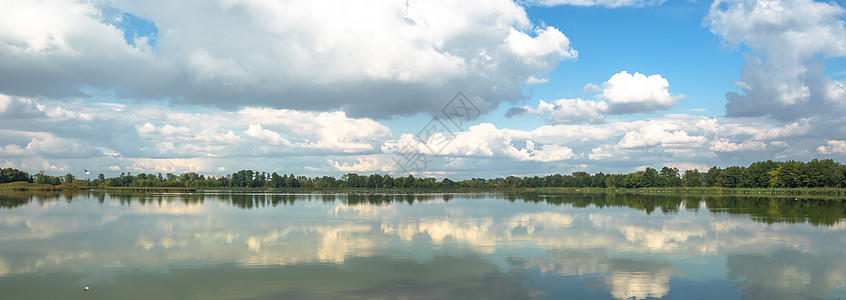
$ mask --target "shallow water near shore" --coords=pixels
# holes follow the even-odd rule
[[[5,299],[389,299],[563,299],[846,299],[846,201],[755,197],[503,194],[497,193],[386,195],[239,193],[225,191],[193,193],[91,193],[0,193],[0,296]]]

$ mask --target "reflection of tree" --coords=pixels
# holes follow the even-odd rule
[[[86,192],[62,191],[9,191],[5,190],[0,193],[0,208],[11,209],[22,206],[34,201],[42,205],[47,202],[59,201],[62,197],[66,202],[70,203],[74,197],[89,194]]]
[[[5,192],[0,195],[0,208],[10,209],[27,204],[31,201],[31,198],[21,192],[17,192],[9,193]]]
[[[146,205],[161,205],[164,203],[171,203],[175,201],[185,204],[201,204],[205,199],[206,195],[201,193],[154,193],[132,192],[109,192],[105,194],[113,200],[117,200],[123,205],[131,205],[135,204]]]
[[[769,224],[778,223],[806,223],[831,226],[846,218],[846,199],[829,199],[825,200],[809,199],[796,200],[791,198],[776,197],[700,196],[646,195],[610,193],[606,194],[567,194],[547,195],[536,193],[474,193],[460,194],[461,198],[501,198],[512,202],[519,201],[537,203],[543,202],[553,205],[569,205],[576,208],[598,207],[596,208],[615,207],[636,209],[650,214],[658,210],[665,214],[677,213],[681,210],[697,211],[703,201],[712,212],[725,213],[750,216],[752,220]],[[89,198],[96,197],[101,204],[107,197],[118,201],[123,205],[139,204],[144,205],[175,201],[187,204],[203,203],[207,197],[243,209],[292,205],[297,201],[320,201],[324,203],[339,202],[352,205],[367,205],[397,203],[405,203],[412,205],[417,202],[452,199],[456,195],[435,193],[407,194],[392,194],[380,193],[298,194],[224,191],[195,193],[106,192],[85,191],[43,192],[3,191],[0,195],[0,208],[11,209],[35,201],[41,204],[45,202],[58,201],[62,198],[68,203],[81,197]]]
[[[519,199],[528,202],[545,202],[554,205],[559,205],[566,204],[578,208],[596,207],[600,208],[609,207],[625,207],[634,209],[644,211],[650,214],[658,209],[665,213],[677,212],[684,201],[686,207],[692,210],[697,210],[699,206],[696,198],[689,197],[650,195],[626,194],[618,194],[612,193],[606,194],[560,195],[545,195],[534,193],[521,193],[517,194],[505,195],[506,199],[513,201]]]
[[[846,265],[839,255],[825,257],[799,252],[794,250],[784,249],[768,255],[750,254],[731,254],[727,256],[728,280],[743,280],[743,287],[744,298],[757,299],[821,299],[830,294],[836,289],[846,284]]]
[[[712,198],[708,197],[705,202],[711,211],[735,214],[749,215],[753,220],[770,224],[777,223],[809,223],[817,226],[822,225],[832,226],[846,217],[846,200],[815,200],[811,199],[795,200],[787,198],[777,198],[763,197],[759,198],[743,197],[722,197]]]
[[[710,211],[749,216],[753,220],[770,224],[777,223],[809,223],[817,226],[821,225],[832,226],[846,218],[846,200],[828,199],[824,200],[814,199],[807,199],[797,200],[792,198],[776,197],[703,196],[638,195],[634,194],[596,194],[574,195],[543,195],[535,193],[518,193],[502,196],[510,201],[521,200],[528,202],[544,202],[554,205],[566,204],[577,208],[596,207],[600,208],[609,207],[624,207],[644,211],[649,215],[658,208],[664,213],[674,213],[682,209],[695,211],[699,209],[700,203],[704,201]]]

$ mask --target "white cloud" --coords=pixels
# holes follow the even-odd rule
[[[846,28],[842,19],[846,12],[842,7],[833,2],[820,2],[809,0],[738,0],[714,1],[705,20],[712,32],[722,37],[727,44],[735,46],[743,43],[751,49],[751,53],[745,53],[746,64],[741,72],[741,81],[736,84],[743,94],[729,92],[726,96],[729,102],[726,106],[727,116],[770,116],[783,120],[789,120],[816,115],[832,113],[843,105],[842,88],[823,73],[825,66],[817,57],[846,57]]]
[[[756,140],[768,140],[781,139],[790,137],[806,135],[810,131],[812,130],[811,126],[806,119],[802,122],[796,122],[788,124],[782,127],[776,127],[764,130],[759,129],[755,130],[754,129],[755,133],[753,137]]]
[[[521,161],[529,161],[548,162],[566,160],[573,158],[575,154],[569,147],[555,144],[544,144],[538,148],[532,140],[525,140],[525,147],[517,148],[509,131],[496,128],[492,123],[484,123],[477,125],[471,126],[468,131],[458,133],[451,139],[447,140],[441,135],[432,135],[426,143],[420,143],[412,134],[403,134],[399,140],[387,142],[382,146],[382,151],[388,153],[399,153],[408,152],[402,149],[412,149],[428,155],[446,155],[464,157],[505,157]]]
[[[714,143],[711,147],[711,150],[715,151],[724,152],[749,151],[755,151],[766,150],[766,144],[760,141],[745,141],[739,144],[735,143],[723,138],[716,141]]]
[[[250,124],[248,130],[244,132],[246,135],[266,142],[272,145],[277,145],[281,144],[286,146],[290,146],[292,144],[284,138],[282,138],[280,134],[271,130],[263,129],[260,124]]]
[[[16,168],[16,166],[13,162],[6,160],[5,160],[1,163],[0,164],[0,168]]]
[[[156,69],[158,64],[154,62],[151,56],[125,43],[122,31],[101,21],[102,12],[92,3],[66,0],[22,1],[6,2],[0,10],[0,28],[5,28],[0,35],[0,51],[4,54],[0,60],[0,69],[4,72],[15,72],[17,76],[5,78],[0,86],[4,92],[19,94],[63,96],[80,94],[78,90],[86,84],[113,85],[130,82],[130,77],[141,78],[151,69]],[[140,74],[133,74],[127,70],[147,69]],[[61,64],[62,68],[55,68]]]
[[[507,117],[529,114],[539,116],[549,115],[548,122],[552,124],[563,124],[584,123],[597,124],[604,123],[607,114],[624,114],[644,112],[651,112],[661,109],[669,109],[678,102],[684,96],[669,94],[669,82],[658,74],[648,76],[638,73],[628,74],[625,70],[614,75],[600,87],[590,82],[582,89],[587,92],[602,92],[598,97],[607,101],[572,99],[560,99],[547,103],[541,99],[537,109],[528,106],[511,108],[506,114]]]
[[[0,156],[7,157],[12,157],[21,156],[25,154],[27,154],[26,150],[24,149],[20,146],[15,144],[10,144],[0,148]]]
[[[0,114],[4,113],[8,110],[12,103],[13,99],[10,97],[6,95],[0,94]]]
[[[605,151],[602,147],[592,148],[590,155],[589,153],[589,159],[592,160],[599,160],[608,158],[612,156],[614,154]]]
[[[538,29],[536,38],[513,28],[504,42],[510,50],[519,56],[528,64],[536,64],[540,62],[545,61],[550,57],[554,57],[560,59],[577,58],[577,52],[569,48],[569,41],[567,37],[557,29],[553,27],[547,27],[542,29]]]
[[[328,112],[318,113],[281,109],[247,107],[235,112],[212,111],[201,113],[191,113],[160,107],[153,107],[141,114],[140,119],[148,115],[163,115],[167,117],[158,125],[148,121],[133,127],[144,143],[155,143],[155,149],[160,154],[171,157],[188,157],[192,156],[227,157],[245,155],[271,155],[311,150],[315,153],[357,153],[374,151],[383,140],[391,136],[390,129],[372,119],[350,118],[343,112]]]
[[[661,5],[668,0],[530,0],[525,2],[533,5],[552,6],[564,5],[581,6],[601,6],[609,8],[626,7],[642,7],[646,6]]]
[[[828,155],[829,154],[846,154],[846,141],[840,140],[826,140],[826,146],[821,146],[817,147],[817,152]]]
[[[462,156],[483,156],[492,157],[501,156],[510,157],[518,160],[539,161],[545,162],[570,159],[573,155],[572,150],[566,146],[556,145],[543,145],[540,149],[536,149],[534,144],[531,140],[527,140],[524,147],[519,149],[513,144],[511,135],[506,131],[497,128],[492,124],[488,123],[484,123],[479,125],[471,126],[468,131],[459,134],[447,145],[442,154]]]
[[[193,158],[137,158],[129,160],[132,164],[129,169],[138,172],[149,172],[172,173],[195,172],[212,172],[218,168],[210,159],[191,157]],[[112,165],[108,168],[111,169]]]
[[[394,164],[385,160],[383,156],[376,157],[372,156],[368,157],[360,157],[356,159],[357,163],[340,162],[329,159],[326,161],[336,169],[336,170],[344,172],[357,172],[361,173],[366,172],[373,172],[380,171],[384,172],[391,171],[395,168]]]
[[[549,81],[549,78],[538,78],[534,76],[530,76],[526,81],[526,85],[534,85],[541,84],[545,83]]]
[[[43,159],[73,158],[78,167],[107,171],[110,165],[146,167],[162,171],[187,170],[188,165],[172,167],[158,163],[141,163],[150,159],[202,159],[202,169],[214,172],[220,166],[236,170],[244,168],[251,158],[289,156],[301,158],[290,162],[304,163],[303,156],[315,167],[324,161],[316,157],[323,155],[356,155],[379,152],[379,145],[393,135],[387,127],[371,119],[350,118],[343,112],[327,112],[323,113],[247,107],[234,112],[192,108],[193,112],[156,105],[138,103],[123,105],[69,101],[60,102],[44,99],[20,102],[22,98],[9,97],[15,106],[14,111],[33,111],[24,122],[14,118],[0,118],[0,128],[14,128],[18,130],[0,129],[0,154],[18,165],[40,166]],[[35,108],[38,103],[48,111],[55,107],[92,117],[55,119]],[[259,164],[250,168],[260,169],[271,168],[268,164]],[[199,163],[194,162],[195,170]]]
[[[509,0],[423,1],[381,0],[362,2],[339,1],[329,5],[302,0],[281,3],[258,0],[234,1],[101,1],[41,0],[5,3],[0,12],[0,71],[17,73],[0,82],[0,90],[13,95],[54,97],[85,96],[84,90],[114,91],[120,98],[163,99],[191,104],[212,105],[233,109],[243,105],[312,110],[342,109],[353,116],[365,115],[383,118],[420,112],[435,113],[459,90],[477,100],[477,105],[483,112],[494,108],[501,102],[522,98],[521,87],[526,83],[536,83],[562,61],[578,56],[566,37],[558,28],[533,25],[522,6]],[[114,22],[112,15],[126,13],[151,22],[158,30],[156,36],[140,36],[127,41],[121,24]]]
[[[533,142],[530,140],[526,142],[526,148],[520,150],[520,155],[515,158],[522,160],[536,161],[543,162],[550,162],[568,160],[574,156],[574,152],[569,147],[551,144],[541,146],[541,149],[536,149]]]
[[[695,169],[701,172],[707,172],[710,168],[711,167],[705,164],[686,162],[669,162],[662,165],[668,167],[673,167],[677,168],[682,171],[689,170],[693,170]]]
[[[592,83],[588,83],[583,87],[583,91],[585,92],[592,93],[598,93],[602,91],[602,88],[597,85]]]
[[[78,141],[60,137],[47,133],[36,133],[31,135],[30,142],[25,146],[25,150],[31,155],[37,155],[50,158],[85,158],[103,156],[102,152],[89,146],[83,141]]]
[[[727,161],[741,165],[764,158],[810,160],[823,151],[835,153],[835,144],[828,145],[825,132],[826,128],[839,128],[829,121],[811,118],[783,124],[774,124],[765,118],[712,118],[689,115],[666,115],[660,118],[633,121],[608,119],[603,123],[585,124],[554,124],[525,129],[504,128],[488,123],[468,127],[445,146],[437,144],[435,139],[422,143],[409,133],[393,133],[383,124],[373,119],[348,117],[344,111],[322,113],[281,109],[247,107],[231,112],[193,107],[179,109],[141,103],[121,105],[40,99],[29,102],[10,96],[17,109],[28,109],[40,104],[48,111],[56,107],[82,115],[87,114],[91,119],[77,118],[55,119],[36,109],[26,120],[0,118],[0,128],[16,128],[16,130],[0,130],[0,156],[15,166],[28,166],[27,171],[38,172],[46,159],[52,162],[45,170],[66,168],[91,170],[110,174],[109,166],[121,166],[123,171],[142,172],[182,172],[186,171],[218,173],[243,169],[269,171],[290,170],[296,174],[311,175],[340,174],[344,172],[399,172],[392,159],[402,144],[414,145],[436,160],[420,173],[441,177],[460,178],[557,173],[584,170],[592,172],[630,172],[637,166],[659,167],[670,162],[725,166]],[[597,111],[591,118],[599,118],[603,102],[577,99],[563,99],[539,104],[538,108],[524,107],[526,113],[540,116],[576,119],[566,113]]]
[[[528,114],[540,117],[549,115],[548,122],[552,124],[575,124],[582,123],[597,124],[605,122],[605,113],[609,107],[605,102],[577,99],[559,99],[548,103],[541,99],[537,109],[527,106],[515,110],[511,110],[507,115],[509,117]]]
[[[618,147],[623,148],[637,148],[653,146],[659,146],[673,148],[690,148],[700,146],[706,142],[705,136],[690,136],[687,132],[680,130],[676,130],[672,131],[660,124],[654,123],[641,127],[636,130],[627,132],[620,142],[618,143]]]
[[[390,130],[385,126],[371,119],[365,118],[348,118],[344,112],[328,112],[316,113],[288,110],[278,110],[267,108],[245,108],[238,112],[236,117],[253,122],[261,122],[265,127],[272,128],[291,136],[300,138],[299,142],[292,145],[295,147],[309,149],[337,151],[348,153],[371,151],[375,149],[374,145],[391,136]]]
[[[602,84],[603,90],[599,97],[608,100],[609,104],[608,114],[621,114],[641,112],[650,112],[668,109],[675,105],[683,96],[673,95],[669,93],[669,85],[668,81],[658,74],[648,76],[638,73],[628,74],[625,70],[612,76],[609,80]]]

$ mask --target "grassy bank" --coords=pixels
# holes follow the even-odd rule
[[[132,192],[196,192],[197,190],[196,188],[176,187],[106,187],[102,190],[109,191]]]
[[[397,195],[443,193],[503,192],[521,192],[555,194],[606,194],[611,193],[653,195],[691,195],[776,196],[809,197],[813,196],[846,197],[846,188],[733,188],[711,187],[662,187],[629,189],[625,188],[567,188],[555,187],[533,188],[429,188],[208,188],[174,187],[90,187],[82,185],[65,183],[58,185],[51,185],[22,182],[0,184],[0,191],[57,191],[99,189],[112,192],[192,192],[217,190],[222,191],[262,192],[345,194],[362,195]]]
[[[620,188],[547,188],[525,189],[514,189],[518,191],[557,194],[602,194],[613,193],[630,194],[653,195],[704,195],[747,196],[774,196],[804,198],[825,196],[826,197],[846,197],[846,188],[733,188],[711,187],[657,187],[655,188],[638,188],[634,189]]]
[[[0,191],[55,191],[76,190],[80,190],[87,189],[87,187],[75,185],[69,183],[65,183],[58,185],[38,184],[25,182],[21,181],[22,182],[15,182],[0,184]]]

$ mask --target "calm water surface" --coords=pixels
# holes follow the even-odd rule
[[[773,198],[693,197],[610,195],[575,195],[437,194],[406,196],[372,196],[209,192],[197,194],[115,194],[88,192],[81,194],[0,194],[0,299],[368,299],[518,298],[570,299],[846,299],[846,201]]]

